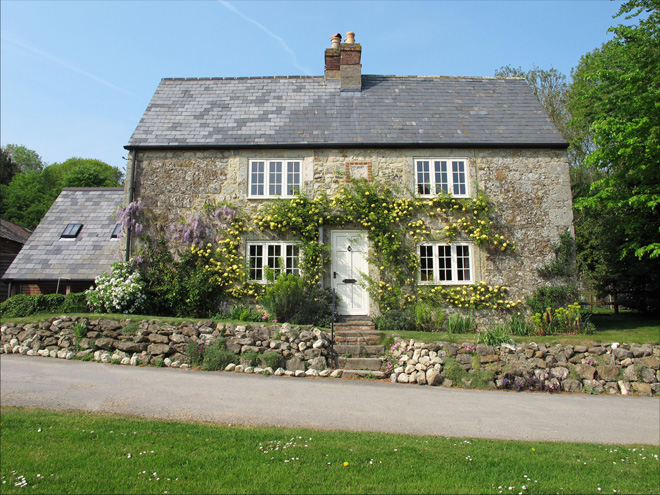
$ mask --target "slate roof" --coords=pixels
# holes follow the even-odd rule
[[[112,215],[123,202],[124,188],[65,188],[58,197],[2,278],[17,280],[91,280],[110,268],[120,250],[120,241],[110,238],[117,221]],[[67,224],[78,223],[84,225],[76,239],[61,239],[61,235]]]
[[[32,232],[32,231],[22,226],[13,223],[3,219],[0,219],[0,237],[17,243],[24,244],[29,238]]]
[[[443,77],[437,76],[374,76],[362,75],[362,92],[341,92],[338,81],[315,77],[163,79],[131,138],[126,148],[193,147],[245,147],[420,146],[534,146],[563,147],[567,146],[524,79],[516,78]]]

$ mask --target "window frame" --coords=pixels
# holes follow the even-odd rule
[[[417,245],[417,252],[420,262],[417,276],[419,285],[471,285],[475,283],[475,253],[474,244],[470,242],[463,242],[459,241],[450,243],[442,242],[424,242]],[[466,271],[465,266],[459,267],[459,261],[466,258],[464,254],[459,255],[459,248],[468,248],[467,260],[468,260],[469,279],[459,280],[459,271]],[[449,258],[451,265],[449,268],[441,267],[440,258],[440,248],[450,248]],[[451,275],[451,280],[441,280],[440,274],[441,270],[445,271],[449,270]],[[428,248],[429,246],[432,251],[432,256],[422,256],[422,248]],[[433,280],[423,280],[423,273],[427,272],[432,271]],[[432,266],[428,269],[428,261],[430,258],[432,262]],[[424,260],[427,260],[424,268]],[[446,255],[443,259],[447,259]]]
[[[466,198],[470,197],[468,158],[442,157],[418,157],[413,159],[413,163],[415,183],[415,189],[417,196],[427,198],[436,197],[444,188],[442,187],[443,183],[442,176],[439,183],[436,175],[444,173],[436,171],[436,163],[447,162],[446,179],[447,193],[457,198]],[[419,162],[429,162],[428,178],[428,182],[420,182]],[[456,173],[464,175],[464,182],[455,182],[454,179]],[[454,171],[454,162],[463,164],[463,170]],[[420,186],[428,185],[430,193],[425,193],[420,192]],[[464,186],[465,192],[457,194],[454,191],[456,186],[460,187]]]
[[[266,273],[265,269],[267,266],[274,270],[287,274],[292,273],[301,276],[301,272],[302,247],[300,243],[293,241],[248,241],[246,244],[246,259],[248,266],[248,281],[267,284]],[[273,256],[270,251],[270,248],[279,247],[280,251],[279,258],[281,264],[280,268],[270,267],[269,262]],[[253,256],[250,249],[253,248],[261,247],[261,255],[260,253],[261,262],[260,266],[253,268],[252,263]],[[253,270],[261,270],[261,278],[252,278],[253,274]],[[298,252],[290,257],[288,251],[289,247],[293,248]],[[291,267],[287,267],[289,259],[295,260],[294,262],[295,266]]]
[[[80,233],[84,225],[80,223],[69,223],[62,232],[59,239],[76,239]]]
[[[267,159],[250,159],[248,162],[248,198],[294,198],[302,188],[303,159],[299,158],[292,159],[280,158],[269,158]],[[263,164],[263,170],[253,172],[254,167],[259,163]],[[253,187],[262,188],[263,193],[259,194],[258,190],[253,193]],[[279,170],[272,168],[277,162],[282,165]],[[272,192],[273,188],[279,189],[280,193]],[[292,165],[294,169],[290,170],[289,165]]]
[[[121,236],[122,232],[122,228],[121,223],[116,223],[111,234],[110,238],[113,240],[119,240]]]

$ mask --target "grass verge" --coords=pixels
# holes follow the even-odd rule
[[[516,342],[523,343],[531,342],[551,344],[583,344],[588,345],[594,342],[601,342],[608,343],[615,342],[660,344],[660,318],[641,315],[630,312],[625,312],[617,314],[611,313],[594,314],[591,319],[597,330],[592,334],[536,336],[512,337]],[[477,334],[450,334],[443,332],[398,331],[384,331],[382,343],[392,341],[396,337],[429,343],[437,341],[462,342],[472,343],[476,342]]]
[[[2,407],[0,421],[0,473],[1,493],[403,493],[656,493],[660,482],[659,448],[653,445],[621,446],[571,443],[505,441],[369,433],[327,432],[297,429],[231,427],[224,425],[160,421],[85,413]]]

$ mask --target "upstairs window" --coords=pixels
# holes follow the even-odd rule
[[[473,283],[473,252],[472,245],[468,243],[453,243],[449,244],[437,243],[425,243],[418,246],[420,262],[419,280],[421,284],[459,285]]]
[[[301,182],[301,172],[302,162],[299,160],[251,160],[249,163],[249,197],[255,198],[258,197],[292,197],[300,190]]]
[[[70,239],[76,238],[81,230],[81,229],[83,225],[81,224],[67,224],[67,225],[61,235],[61,238]]]
[[[250,280],[262,283],[267,283],[265,267],[269,267],[275,274],[275,279],[281,273],[300,275],[299,261],[300,255],[300,249],[298,244],[282,242],[278,243],[266,242],[255,242],[247,244],[249,268],[249,276]]]
[[[415,165],[416,173],[417,193],[422,196],[434,196],[442,192],[450,194],[456,197],[469,197],[467,174],[467,161],[463,159],[415,159]]]

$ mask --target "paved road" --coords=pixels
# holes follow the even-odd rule
[[[150,367],[132,367],[86,362],[2,354],[0,358],[0,404],[55,409],[74,409],[172,419],[339,430],[371,431],[503,439],[566,441],[625,444],[639,443],[660,445],[660,399],[651,397],[631,397],[578,394],[549,394],[467,390],[396,384],[379,381],[298,378],[190,371]]]

